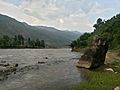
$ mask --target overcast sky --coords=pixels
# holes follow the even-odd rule
[[[56,28],[64,30],[68,30],[84,32],[89,32],[93,31],[93,25],[99,17],[105,19],[111,18],[112,16],[118,14],[116,13],[120,13],[120,0],[0,0],[0,13],[3,14],[7,15],[16,19],[22,22],[26,22],[31,25],[40,25],[56,27]]]

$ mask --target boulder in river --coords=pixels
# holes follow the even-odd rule
[[[44,59],[48,59],[48,57],[44,57]]]
[[[94,39],[91,47],[85,51],[85,52],[81,57],[78,63],[77,67],[90,68],[95,68],[100,66],[104,64],[107,51],[108,51],[108,41],[106,39],[102,38],[99,36],[95,37]]]
[[[44,61],[38,61],[38,64],[43,64],[47,62]]]

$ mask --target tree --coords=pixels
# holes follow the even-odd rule
[[[13,45],[13,47],[17,47],[18,43],[18,39],[16,35],[15,35],[13,39],[12,47]]]
[[[100,28],[100,25],[104,23],[101,18],[98,18],[97,21],[97,23],[92,26],[95,27],[96,30],[99,26]]]
[[[3,35],[3,40],[2,41],[4,49],[5,48],[9,47],[10,45],[10,39],[7,35]]]
[[[31,43],[31,39],[29,37],[27,40],[27,45],[26,46],[30,48],[31,47],[32,47]]]
[[[104,19],[104,21],[100,18],[98,18],[96,24],[94,25],[95,29],[94,32],[93,32],[90,34],[86,34],[86,33],[82,35],[81,35],[79,39],[75,40],[76,43],[77,41],[77,45],[72,43],[72,47],[76,48],[78,47],[79,48],[83,47],[87,47],[89,43],[90,46],[92,44],[91,40],[92,41],[95,36],[99,36],[103,39],[109,43],[109,47],[111,47],[108,49],[120,49],[120,14],[116,14],[118,15],[112,17],[112,18],[105,21]],[[80,42],[80,43],[79,47],[78,46],[78,42]]]
[[[39,39],[36,39],[35,45],[38,49],[39,48],[41,47],[41,43]]]
[[[13,38],[6,35],[2,35],[4,36],[0,38],[0,48],[45,48],[45,41],[43,40],[40,41],[39,39],[33,40],[29,39],[31,38],[25,39],[22,35],[18,34],[20,35],[15,35]]]
[[[97,23],[99,26],[102,22],[102,19],[100,18],[98,18]]]
[[[45,48],[45,44],[44,40],[41,40],[41,47],[44,48]]]
[[[24,44],[24,37],[23,36],[19,34],[18,37],[18,44],[21,46],[25,45]]]
[[[77,46],[77,41],[75,40],[73,41],[72,41],[71,45],[70,45],[72,49],[72,52]]]

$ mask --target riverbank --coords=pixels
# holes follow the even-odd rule
[[[119,88],[120,84],[120,57],[119,53],[120,55],[119,51],[110,51],[107,53],[105,65],[98,68],[94,70],[84,70],[84,74],[86,79],[88,80],[87,82],[83,82],[73,87],[72,90],[114,90],[114,88],[118,86]]]

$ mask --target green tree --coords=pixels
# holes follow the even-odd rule
[[[22,35],[18,34],[20,35],[15,35],[13,38],[6,35],[2,35],[4,36],[0,38],[0,48],[45,48],[45,41],[43,40],[40,41],[39,39],[33,40],[29,39],[31,38],[25,39]]]
[[[101,18],[98,18],[97,23],[92,26],[96,28],[94,29],[96,29],[102,25],[100,24],[103,24],[104,23]]]
[[[24,44],[24,37],[23,36],[19,34],[18,37],[18,44],[21,46],[25,45]]]
[[[44,40],[41,40],[41,47],[44,48],[45,48],[45,44]]]
[[[10,39],[7,35],[3,35],[2,45],[4,48],[8,48],[10,45]]]
[[[41,47],[41,43],[39,39],[36,39],[35,45],[38,49],[39,48]]]
[[[97,23],[99,26],[102,22],[102,19],[100,18],[98,18]]]

